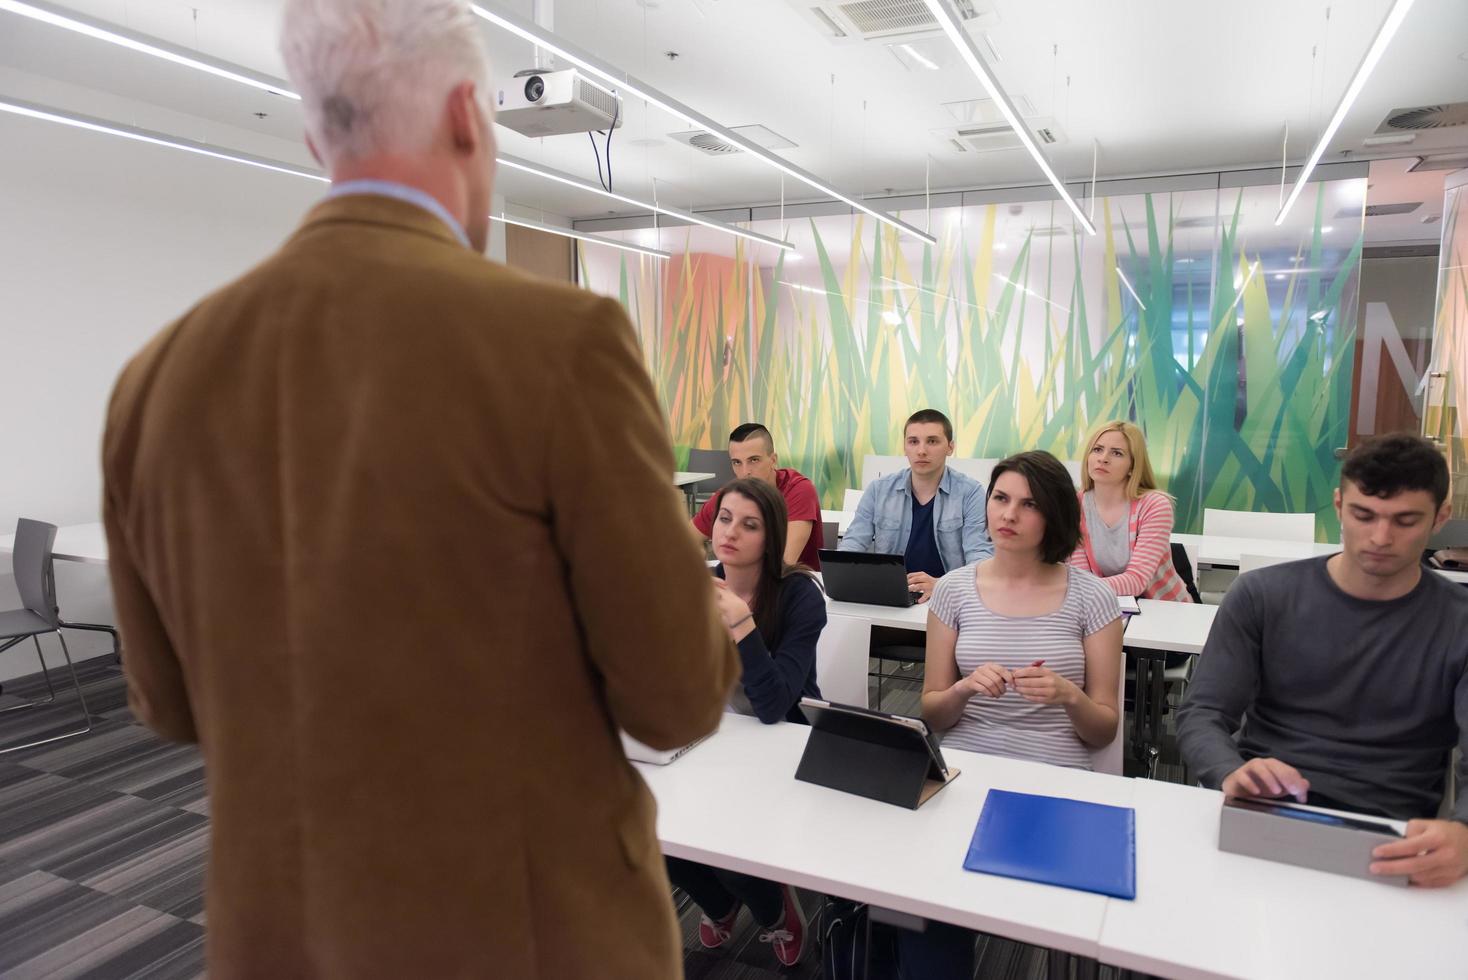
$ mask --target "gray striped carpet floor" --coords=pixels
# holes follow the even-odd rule
[[[198,751],[164,742],[136,722],[127,708],[122,674],[109,660],[98,658],[77,668],[95,725],[87,735],[0,756],[0,977],[178,978],[202,976],[206,919],[203,901],[203,873],[209,838],[209,812]],[[712,953],[699,949],[696,936],[699,912],[682,894],[675,896],[685,937],[687,977],[691,980],[753,980],[818,977],[821,971],[814,951],[795,969],[780,968],[745,911],[727,948]],[[0,745],[15,744],[67,731],[79,722],[74,695],[53,670],[59,696],[55,705],[0,713]],[[993,937],[980,938],[977,977],[1025,980],[1047,976],[1045,952]],[[916,713],[918,686],[905,678],[884,684],[884,708]],[[4,683],[0,710],[47,692],[38,675]],[[806,893],[804,905],[814,914],[820,897]]]

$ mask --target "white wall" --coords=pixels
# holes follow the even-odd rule
[[[326,188],[317,182],[39,121],[0,114],[0,534],[9,534],[21,515],[62,525],[100,520],[99,447],[108,395],[121,367],[149,338],[208,293],[242,274],[280,245]],[[111,624],[113,619],[105,568],[57,562],[58,596],[64,619]],[[0,656],[0,680],[35,671],[34,653],[16,648]],[[111,648],[107,634],[73,633],[69,638],[73,653],[86,658]],[[4,80],[42,86],[19,95],[65,103],[65,88],[10,72]],[[284,157],[289,148],[239,142],[246,134],[212,126],[216,137],[253,152]],[[0,611],[20,605],[7,561],[0,558]],[[189,120],[140,118],[126,106],[117,106],[117,119],[191,130]],[[492,222],[489,255],[504,260],[504,227]],[[53,640],[42,640],[49,659],[60,651]]]
[[[236,278],[278,246],[325,188],[316,182],[49,124],[0,115],[0,414],[0,534],[9,534],[21,515],[62,525],[100,520],[99,447],[108,395],[121,366],[156,332],[212,290]],[[58,592],[63,617],[78,622],[112,622],[105,568],[57,562]],[[35,671],[34,651],[16,648],[0,656],[0,680]],[[107,634],[73,633],[68,638],[74,654],[95,655],[109,648]],[[7,559],[0,561],[0,610],[19,606]],[[498,255],[503,258],[503,231],[495,225]],[[53,640],[42,640],[48,656],[59,649]]]
[[[100,519],[99,446],[107,397],[121,367],[157,330],[189,308],[201,296],[245,271],[286,237],[323,185],[211,159],[44,123],[0,116],[0,326],[0,527],[9,533],[21,515],[64,525]],[[111,622],[105,569],[58,562],[58,591],[63,617],[78,621]],[[17,648],[0,657],[0,678],[35,671],[34,659]],[[70,636],[73,652],[85,656],[107,649],[107,635],[83,633]],[[12,577],[0,575],[0,610],[19,606]],[[54,639],[42,642],[48,651],[57,650]]]
[[[147,145],[7,116],[0,123],[0,265],[0,456],[7,476],[0,480],[0,527],[13,528],[16,517],[29,516],[61,524],[94,521],[99,517],[98,449],[107,397],[119,369],[151,336],[208,292],[243,273],[285,238],[325,185]]]

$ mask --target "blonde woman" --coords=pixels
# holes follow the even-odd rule
[[[1071,557],[1070,564],[1100,577],[1116,594],[1191,603],[1192,599],[1172,562],[1170,540],[1173,528],[1172,498],[1157,488],[1141,429],[1128,421],[1115,420],[1100,425],[1088,439],[1080,493],[1082,542]]]

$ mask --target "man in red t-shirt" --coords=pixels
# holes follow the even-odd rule
[[[744,423],[730,433],[728,449],[735,478],[756,478],[775,486],[784,498],[788,514],[787,540],[784,557],[786,562],[803,564],[814,570],[820,570],[818,550],[824,547],[820,503],[813,483],[793,468],[779,468],[771,433],[760,423]],[[715,517],[715,497],[705,503],[693,520],[693,525],[706,538],[710,538]]]

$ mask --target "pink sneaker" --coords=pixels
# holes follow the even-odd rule
[[[784,901],[784,909],[781,921],[774,927],[762,933],[759,937],[760,942],[771,943],[777,960],[784,966],[795,966],[803,956],[807,930],[806,916],[790,886],[781,884]]]
[[[738,916],[741,907],[737,900],[731,910],[726,916],[718,920],[711,919],[707,914],[702,914],[699,926],[699,937],[701,945],[707,949],[717,949],[730,939],[732,928]]]

